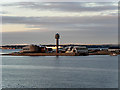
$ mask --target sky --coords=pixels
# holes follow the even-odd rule
[[[0,9],[0,15],[2,18],[2,43],[3,45],[8,44],[54,44],[55,42],[55,35],[57,32],[61,35],[60,42],[62,44],[68,44],[72,43],[77,44],[114,44],[118,43],[118,2],[39,2],[36,0],[29,2],[24,1],[14,2],[16,1],[10,2],[1,2],[0,5],[3,9]]]

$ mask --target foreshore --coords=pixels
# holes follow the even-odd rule
[[[2,54],[4,57],[4,55],[13,56],[85,56],[83,54],[71,53],[11,53],[7,54]]]
[[[106,51],[107,52],[103,51],[105,52],[101,51],[98,51],[100,52],[89,53],[87,54],[73,53],[12,53],[6,54],[2,54],[0,55],[7,56],[82,56],[95,55],[109,55],[114,56],[119,55],[119,53],[114,53]],[[114,54],[115,54],[116,55],[114,55]]]

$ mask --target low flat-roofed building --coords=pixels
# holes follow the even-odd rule
[[[39,51],[39,47],[35,45],[29,45],[25,47],[24,46],[22,52],[38,52]]]
[[[27,53],[40,53],[38,52],[42,53],[45,53],[46,52],[46,48],[44,47],[40,47],[36,45],[29,45],[25,47],[22,48],[24,49],[20,52]]]

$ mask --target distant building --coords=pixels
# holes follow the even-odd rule
[[[45,53],[46,52],[46,48],[44,47],[40,47],[36,45],[30,45],[22,48],[24,49],[20,52],[27,53],[36,53],[40,52],[41,53]]]
[[[109,46],[108,51],[113,52],[120,52],[120,47],[110,47]]]
[[[73,47],[69,47],[66,52],[67,53],[75,53],[88,54],[88,48],[87,48],[84,46],[75,46]]]
[[[46,48],[50,48],[54,50],[56,50],[57,49],[57,47],[55,46],[46,46]],[[60,49],[64,48],[60,46],[58,47],[59,48]]]

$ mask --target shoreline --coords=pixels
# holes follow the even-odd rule
[[[114,55],[114,53],[90,53],[86,54],[72,53],[9,53],[7,54],[0,54],[2,56],[83,56],[96,55],[105,55],[115,56],[120,55],[120,54],[116,54]]]
[[[2,54],[0,55],[7,56],[86,56],[88,55],[74,53],[10,53],[8,54]]]

